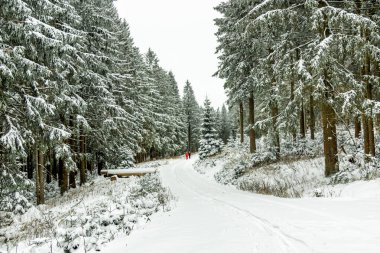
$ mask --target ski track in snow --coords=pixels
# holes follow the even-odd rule
[[[211,197],[207,194],[199,192],[196,188],[191,187],[185,183],[183,179],[179,175],[178,170],[173,170],[176,177],[180,183],[194,193],[207,200],[213,201],[219,203],[223,205],[227,208],[231,209],[237,212],[238,217],[241,218],[242,216],[246,219],[247,223],[251,223],[253,226],[249,229],[254,230],[259,229],[265,232],[267,237],[271,237],[273,236],[276,238],[271,238],[271,240],[276,240],[282,250],[281,252],[302,252],[306,252],[311,251],[309,247],[306,243],[301,240],[292,237],[281,231],[277,226],[272,224],[266,220],[257,216],[253,214],[249,211],[238,207],[225,201],[215,197]],[[297,250],[295,243],[301,244],[307,248],[301,251]],[[189,178],[189,174],[186,178],[184,179]],[[209,189],[211,187],[204,187]]]
[[[380,201],[328,199],[285,199],[255,194],[238,190],[233,187],[221,185],[203,175],[198,174],[191,166],[197,157],[191,160],[176,160],[160,169],[163,184],[169,188],[178,200],[175,208],[171,212],[155,214],[151,222],[136,230],[128,237],[122,237],[109,244],[102,252],[109,253],[123,252],[142,253],[156,252],[175,253],[222,253],[226,252],[257,253],[307,253],[312,252],[341,253],[357,252],[376,253],[380,245]]]

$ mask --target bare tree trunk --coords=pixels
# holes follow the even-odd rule
[[[58,165],[57,160],[55,156],[55,152],[53,150],[52,152],[52,175],[53,179],[57,181],[58,179]]]
[[[304,139],[306,137],[305,122],[305,115],[304,106],[303,99],[301,103],[300,118],[300,134],[302,139]]]
[[[336,125],[336,115],[334,110],[330,104],[329,105],[327,100],[322,102],[321,108],[322,118],[323,131],[324,143],[325,167],[325,175],[328,176],[332,175],[339,171],[338,159],[337,154],[337,148]]]
[[[27,161],[27,175],[28,179],[33,179],[34,169],[33,156],[34,152],[31,152],[29,148],[28,152]]]
[[[240,115],[239,113],[240,117],[240,142],[243,143],[244,143],[244,113],[243,102],[240,102]]]
[[[46,167],[46,183],[49,184],[52,182],[52,166],[51,155],[51,151],[49,150],[46,154],[46,155],[48,162],[47,166]]]
[[[272,122],[274,134],[275,140],[274,139],[275,143],[276,155],[278,159],[280,156],[281,147],[280,146],[280,138],[279,133],[277,127],[277,120],[279,112],[278,107],[276,102],[273,103],[271,110]]]
[[[325,167],[325,176],[329,176],[334,174],[339,171],[339,166],[337,145],[336,122],[336,114],[334,109],[330,103],[329,105],[329,101],[334,99],[333,92],[333,88],[329,80],[327,69],[324,69],[324,86],[323,97],[321,103],[321,110],[323,133],[324,145]],[[324,25],[320,31],[321,39],[327,38],[332,34],[328,26],[328,19],[326,14],[324,14]],[[321,7],[326,6],[327,2],[319,1]]]
[[[365,111],[362,114],[362,126],[363,132],[364,146],[364,150],[365,154],[369,155],[370,153],[373,157],[375,154],[375,149],[374,138],[373,123],[372,114],[371,112],[368,116],[367,113],[369,112]],[[371,100],[372,98],[372,87],[369,81],[365,79],[365,98]],[[363,76],[368,75],[369,73],[369,64],[366,59],[363,70]]]
[[[74,134],[72,134],[69,140],[69,145],[72,152],[73,160],[76,161],[77,161],[76,157],[77,155],[77,151],[75,138]],[[76,171],[73,171],[73,168],[70,168],[69,175],[69,184],[70,188],[76,188]],[[72,115],[70,115],[69,122],[69,126],[71,131],[74,132],[73,130],[74,128],[74,120]]]
[[[360,138],[361,128],[361,122],[359,118],[359,116],[355,116],[354,122],[355,128],[355,138]]]
[[[97,158],[97,163],[98,175],[101,175],[101,169],[102,171],[104,166],[103,159],[99,153],[99,151],[96,156]],[[141,152],[139,155],[141,161]]]
[[[61,159],[59,159],[59,169],[61,172],[60,174],[62,175],[61,182],[61,195],[68,191],[69,187],[69,173],[68,169],[65,164],[63,160]]]
[[[368,118],[369,136],[370,150],[370,154],[374,157],[376,155],[375,144],[374,129],[373,118],[371,117]]]
[[[294,78],[292,73],[291,87],[290,94],[290,98],[291,102],[294,102]],[[291,130],[293,138],[293,142],[296,142],[297,136],[296,132],[296,128],[294,125],[294,129],[292,128]]]
[[[36,156],[35,154],[36,162],[36,169],[37,167],[36,176],[36,189],[37,205],[43,204],[45,203],[44,192],[44,184],[45,180],[44,173],[44,157],[42,152],[36,146],[35,150]]]
[[[255,153],[256,151],[256,142],[254,126],[255,122],[254,105],[254,99],[253,92],[250,93],[249,102],[249,114],[250,132],[250,151],[251,153]]]
[[[81,153],[80,160],[80,185],[82,185],[87,182],[86,181],[87,163],[86,157],[85,140],[86,142],[85,137],[83,131],[81,131],[80,136],[80,155]]]
[[[309,100],[310,104],[310,135],[312,136],[310,136],[313,141],[315,138],[315,121],[314,104],[314,99],[313,95],[310,95],[310,102]]]

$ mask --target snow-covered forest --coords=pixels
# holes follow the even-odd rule
[[[201,103],[196,89],[205,83],[177,82],[176,73],[165,68],[161,56],[152,49],[143,52],[135,41],[128,22],[120,16],[120,8],[115,0],[0,0],[0,253],[165,252],[214,252],[303,253],[378,252],[380,239],[380,0],[221,0],[216,2],[214,21],[216,50],[212,54],[218,62],[213,73],[207,73],[224,82],[225,96],[221,108],[215,108],[209,92]],[[184,50],[195,51],[204,34],[199,31],[199,37],[183,46]],[[189,80],[195,72],[184,64]],[[141,13],[149,24],[159,22]],[[199,10],[200,19],[206,23],[205,13]],[[165,0],[159,10],[165,16]],[[191,1],[199,9],[202,1]],[[167,28],[172,37],[180,35]]]
[[[1,171],[0,211],[26,212],[27,203],[43,204],[45,200],[45,190],[51,184],[59,185],[61,194],[86,183],[88,178],[104,169],[132,167],[137,162],[181,154],[187,150],[196,151],[199,145],[202,111],[195,98],[191,83],[187,82],[181,99],[174,74],[165,70],[160,66],[158,57],[151,49],[143,55],[135,45],[127,23],[119,17],[112,0],[76,1],[65,0],[49,1],[7,0],[1,1],[0,46],[1,122],[0,151]],[[227,109],[225,107],[213,112],[220,123],[220,136],[227,142],[230,130]]]
[[[289,1],[248,1],[226,1],[216,8],[224,16],[217,19],[220,60],[218,75],[226,80],[225,87],[228,92],[230,105],[240,111],[240,136],[243,143],[245,131],[249,131],[250,150],[253,154],[256,150],[256,137],[265,138],[268,159],[278,160],[290,145],[297,146],[316,139],[316,133],[323,132],[322,144],[318,147],[324,150],[325,176],[331,176],[350,167],[364,167],[368,169],[379,167],[377,137],[380,121],[379,101],[380,97],[379,83],[380,79],[379,1],[331,1],[325,0]],[[346,138],[339,137],[347,134]]]

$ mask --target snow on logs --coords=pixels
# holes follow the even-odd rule
[[[121,177],[140,176],[143,176],[147,174],[154,173],[158,170],[155,168],[135,168],[133,169],[123,169],[105,170],[101,170],[101,175],[103,175],[106,177],[110,177],[114,176]]]

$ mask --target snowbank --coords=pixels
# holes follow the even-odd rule
[[[114,182],[100,177],[92,184],[71,191],[62,197],[56,198],[48,201],[47,205],[36,208],[32,208],[24,215],[20,216],[11,226],[0,229],[0,251],[15,252],[67,252],[75,250],[79,252],[88,252],[99,250],[106,244],[122,234],[129,234],[135,228],[150,221],[150,216],[154,213],[160,211],[167,211],[171,208],[169,204],[171,197],[168,190],[162,187],[159,175],[155,173],[140,178],[134,177],[118,180]]]

